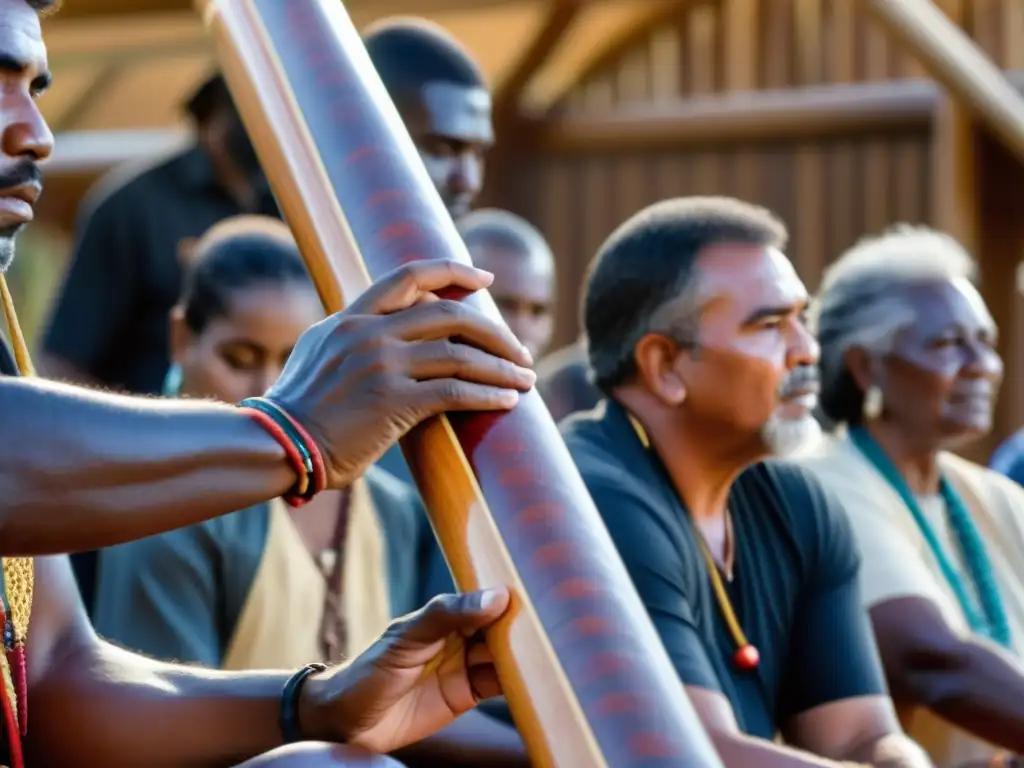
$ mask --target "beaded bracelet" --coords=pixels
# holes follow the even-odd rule
[[[326,473],[326,466],[318,446],[305,428],[290,414],[276,402],[267,398],[251,398],[254,402],[251,407],[261,408],[270,415],[279,417],[279,424],[294,431],[299,441],[309,453],[312,469],[312,479],[313,487],[310,492],[314,495],[326,489],[327,480]]]
[[[307,431],[277,403],[266,398],[257,397],[244,399],[239,405],[248,411],[258,413],[265,419],[274,424],[277,430],[271,434],[281,434],[299,455],[304,480],[282,498],[292,507],[300,507],[326,488],[326,469],[321,452]]]
[[[297,475],[296,485],[282,498],[291,506],[296,507],[302,506],[312,496],[309,494],[311,473],[309,463],[303,457],[298,445],[272,417],[260,410],[245,406],[241,406],[242,410],[254,421],[262,427],[284,450],[287,461]]]

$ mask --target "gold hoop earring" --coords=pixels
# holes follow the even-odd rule
[[[874,420],[880,417],[883,409],[883,397],[882,392],[877,385],[871,385],[866,392],[862,408],[862,414],[865,420]]]

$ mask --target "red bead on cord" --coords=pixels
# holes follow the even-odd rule
[[[743,671],[751,671],[755,669],[759,666],[759,650],[753,645],[748,643],[737,650],[734,656],[734,663],[737,668]]]
[[[273,437],[283,449],[289,463],[295,471],[298,477],[303,477],[306,473],[305,463],[299,450],[280,426],[268,415],[253,408],[243,407],[242,410]],[[284,501],[291,507],[296,508],[303,506],[308,500],[290,492],[283,497]]]
[[[313,475],[314,493],[319,493],[326,489],[327,480],[325,462],[317,444],[312,438],[306,429],[290,414],[284,408],[274,401],[267,398],[259,398],[268,404],[285,417],[302,439],[311,457],[314,471]]]

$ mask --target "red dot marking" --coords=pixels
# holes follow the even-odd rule
[[[599,594],[600,590],[596,584],[584,578],[569,578],[561,583],[557,590],[557,594],[561,597],[571,599],[575,599]]]
[[[534,553],[532,559],[535,565],[541,567],[553,565],[557,564],[570,558],[572,551],[572,546],[571,542],[565,541],[555,541],[543,545],[537,548]]]
[[[517,516],[519,521],[523,525],[528,525],[543,522],[553,521],[561,517],[563,512],[563,506],[556,502],[541,502],[529,506],[523,509]]]
[[[609,633],[609,627],[606,621],[602,617],[595,615],[587,615],[577,619],[571,623],[579,634],[587,637]]]

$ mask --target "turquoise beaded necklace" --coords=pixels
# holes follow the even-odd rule
[[[980,608],[971,597],[961,576],[945,552],[935,532],[913,494],[891,461],[878,444],[864,429],[859,427],[848,430],[852,442],[899,495],[911,513],[948,583],[954,592],[973,632],[985,636],[1004,647],[1010,647],[1011,637],[1004,606],[983,541],[968,510],[945,476],[940,478],[940,494],[945,502],[950,523],[968,571],[977,591]]]

